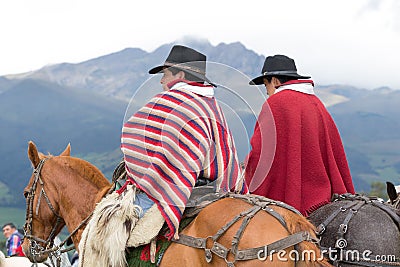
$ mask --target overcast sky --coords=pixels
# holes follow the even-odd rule
[[[382,86],[388,86],[394,89],[400,89],[400,52],[400,1],[396,0],[267,0],[225,1],[211,0],[191,1],[165,0],[161,1],[131,0],[1,0],[0,5],[0,75],[20,73],[37,69],[45,65],[65,62],[76,63],[131,47],[138,47],[150,52],[162,44],[178,40],[187,35],[208,39],[213,45],[223,42],[227,43],[239,41],[249,48],[262,55],[285,54],[295,59],[300,74],[310,74],[316,83],[321,85],[334,83],[347,84],[370,89]]]

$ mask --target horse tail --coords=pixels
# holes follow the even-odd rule
[[[332,266],[323,255],[319,247],[315,242],[309,241],[303,241],[297,245],[297,249],[299,254],[301,258],[305,262],[305,266],[317,266],[332,267]],[[316,233],[316,229],[314,225],[303,216],[297,214],[291,211],[285,209],[285,211],[279,212],[283,217],[286,223],[288,232],[291,234],[307,231],[313,239],[318,240]]]

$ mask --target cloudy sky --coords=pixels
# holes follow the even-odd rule
[[[284,54],[295,58],[300,74],[311,74],[317,84],[330,84],[334,83],[347,84],[370,89],[382,86],[388,86],[394,89],[400,89],[400,76],[398,72],[400,61],[400,0],[284,0],[274,1],[270,0],[222,1],[212,0],[190,1],[173,0],[167,1],[125,0],[6,0],[0,2],[0,75],[20,73],[37,69],[45,65],[64,62],[76,63],[131,47],[138,47],[150,52],[164,43],[176,41],[187,35],[207,39],[214,45],[223,42],[227,43],[240,41],[248,48],[262,55]]]

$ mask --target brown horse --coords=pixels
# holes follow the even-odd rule
[[[27,211],[25,229],[26,235],[22,245],[24,252],[32,262],[42,262],[52,251],[52,239],[66,225],[76,248],[78,248],[82,233],[88,218],[96,205],[112,186],[97,168],[82,159],[70,157],[70,146],[58,156],[46,156],[38,152],[36,146],[30,141],[28,148],[28,155],[34,169],[33,174],[24,192],[27,202]],[[211,261],[207,263],[205,256],[205,249],[199,249],[176,243],[172,243],[164,254],[160,266],[227,266],[227,262],[233,262],[230,266],[330,266],[327,262],[319,257],[320,251],[316,244],[309,239],[297,242],[292,240],[277,253],[268,250],[268,257],[262,257],[264,250],[257,254],[257,258],[246,260],[236,260],[231,251],[224,258],[214,254]],[[295,233],[302,232],[314,237],[314,227],[302,216],[288,209],[278,206],[270,207],[284,219],[286,227],[274,216],[267,212],[261,211],[256,213],[249,222],[242,235],[238,244],[239,251],[251,251],[248,249],[264,247],[288,237],[293,237]],[[213,235],[240,213],[254,206],[240,199],[230,198],[224,198],[213,203],[202,210],[189,226],[180,233],[188,236],[205,238]],[[245,219],[242,218],[235,223],[218,239],[218,243],[227,248],[232,247],[232,241]],[[205,243],[207,248],[213,246],[208,238]]]

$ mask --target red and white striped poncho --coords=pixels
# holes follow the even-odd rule
[[[157,95],[138,111],[124,124],[122,133],[121,146],[125,161],[128,175],[138,187],[146,193],[158,206],[169,227],[168,238],[178,237],[177,230],[191,192],[198,177],[203,177],[212,181],[217,191],[233,191],[241,193],[247,193],[247,188],[244,182],[240,177],[238,161],[234,141],[219,105],[212,95],[201,95],[203,91],[214,93],[212,87],[185,81],[176,81],[169,85],[170,90]]]

